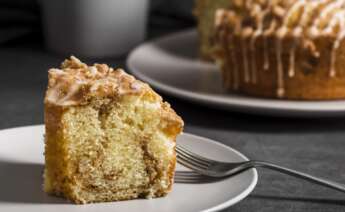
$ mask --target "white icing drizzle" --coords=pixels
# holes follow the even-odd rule
[[[334,77],[336,74],[336,53],[339,48],[341,43],[345,37],[345,13],[343,10],[342,12],[336,13],[334,19],[332,20],[338,20],[338,24],[340,25],[340,29],[338,33],[332,49],[331,54],[331,60],[330,71],[329,73],[330,77]]]
[[[132,82],[130,86],[132,86],[130,87],[136,91],[140,90],[142,88],[142,84],[137,82],[138,81],[133,81],[135,82]]]
[[[88,67],[84,64],[79,61],[61,70],[57,69],[49,69],[49,82],[48,89],[46,94],[45,101],[60,106],[68,106],[82,104],[87,100],[86,96],[90,97],[100,95],[102,96],[113,95],[135,94],[140,93],[145,85],[120,69],[115,70],[104,65],[98,67],[98,65]],[[71,62],[73,58],[66,62]]]
[[[344,34],[345,26],[344,12],[339,12],[340,9],[344,9],[344,4],[345,2],[343,0],[339,0],[328,4],[323,10],[324,11],[320,12],[320,16],[316,19],[310,31],[311,36],[316,36],[319,34],[320,28],[323,29],[323,34],[328,35],[328,34],[332,34],[334,33],[334,29],[338,26],[340,27],[340,31],[338,32],[331,52],[330,65],[329,76],[333,78],[336,74],[335,63],[336,65],[336,53],[339,47],[341,42],[344,39],[345,33]]]
[[[49,74],[64,75],[66,74],[63,70],[54,68],[53,68],[49,70]]]
[[[47,100],[51,102],[55,102],[58,105],[64,106],[67,105],[72,105],[76,103],[72,98],[79,90],[81,85],[80,83],[75,83],[69,87],[68,92],[62,96],[61,90],[65,85],[66,84],[62,81],[55,85],[47,94]]]
[[[276,51],[277,61],[277,95],[280,99],[281,98],[284,96],[285,92],[284,86],[284,82],[283,77],[284,79],[283,72],[282,60],[281,51],[281,38],[277,38],[276,41],[276,47],[277,53]]]
[[[337,52],[345,38],[345,0],[304,0],[294,1],[296,0],[286,1],[282,0],[278,1],[258,1],[248,0],[241,3],[233,3],[238,7],[244,7],[246,11],[250,14],[251,21],[255,20],[255,25],[249,27],[246,22],[243,27],[241,22],[246,21],[242,14],[235,14],[232,10],[233,15],[239,19],[243,28],[235,31],[235,34],[242,35],[240,46],[242,54],[244,81],[246,83],[257,83],[257,75],[256,41],[259,36],[263,36],[263,70],[269,70],[271,65],[269,56],[270,50],[267,41],[270,36],[275,39],[275,51],[277,63],[277,97],[284,97],[285,90],[284,85],[284,74],[283,56],[287,51],[289,56],[288,61],[289,66],[287,71],[287,76],[291,78],[296,75],[296,53],[297,47],[302,46],[308,50],[312,56],[316,58],[320,57],[320,53],[318,50],[314,39],[321,35],[330,36],[335,37],[330,57],[330,64],[329,73],[330,77],[336,76],[336,71]],[[234,76],[239,76],[235,58],[236,54],[232,51],[231,54],[233,78],[234,89],[238,87],[239,80]],[[268,28],[264,29],[264,19],[267,14],[273,14],[273,17]],[[283,49],[282,42],[291,35],[292,43],[288,49]],[[233,39],[229,43],[233,43],[232,48],[236,45]],[[283,8],[288,5],[290,8],[286,10]],[[247,45],[247,38],[251,39]],[[220,26],[222,22],[217,22]],[[248,47],[250,51],[248,56]],[[281,26],[279,26],[282,20]]]
[[[68,91],[68,93],[62,98],[58,100],[57,104],[60,105],[64,105],[75,104],[75,101],[71,98],[79,91],[80,87],[80,84],[78,83],[76,83],[72,85]]]
[[[220,9],[216,11],[215,16],[215,28],[218,28],[221,24],[224,19],[225,15],[226,15],[226,11],[222,9]]]
[[[96,67],[95,66],[92,66],[88,67],[88,68],[90,72],[93,76],[97,75],[98,71]]]
[[[269,62],[268,53],[267,40],[265,35],[263,38],[264,45],[263,43],[264,47],[263,45],[264,57],[264,64],[263,66],[264,70],[267,70],[265,71],[269,70]]]
[[[300,16],[301,16],[305,7],[306,1],[307,0],[301,0],[292,5],[290,9],[287,13],[285,17],[284,24],[284,26],[290,27],[294,27],[295,26],[290,26],[297,21],[296,20],[297,19],[301,20]]]
[[[333,77],[336,73],[335,67],[336,59],[336,52],[339,47],[341,42],[345,37],[345,13],[336,11],[344,7],[344,0],[341,0],[330,3],[330,0],[310,1],[309,2],[302,0],[295,3],[288,12],[284,21],[284,25],[278,30],[277,42],[276,46],[277,50],[277,93],[278,97],[282,97],[284,94],[284,73],[282,59],[281,40],[287,33],[287,26],[293,28],[294,43],[289,51],[289,67],[288,76],[292,78],[295,74],[295,53],[297,40],[303,35],[303,29],[308,27],[315,15],[320,15],[312,24],[309,30],[309,36],[313,38],[319,35],[319,28],[323,23],[325,19],[330,21],[326,29],[324,29],[324,33],[333,33],[335,28],[340,25],[340,30],[337,35],[331,54],[330,76]],[[311,42],[313,56],[319,57],[320,53],[316,50],[313,42]],[[293,18],[299,20],[296,26],[289,26],[289,21],[293,23],[296,22]],[[328,4],[323,10],[318,12],[322,15],[317,14],[317,10],[327,4]],[[300,18],[298,18],[298,14],[302,14]],[[334,17],[330,16],[334,12]]]
[[[303,28],[308,26],[308,25],[312,19],[313,18],[313,14],[312,14],[319,5],[322,2],[318,0],[319,1],[311,2],[310,6],[306,6],[306,2],[304,1],[302,1],[302,6],[304,9],[301,17],[300,22],[299,22],[297,27]]]
[[[60,90],[62,87],[63,86],[62,83],[58,83],[60,84],[55,85],[53,89],[47,91],[47,96],[46,94],[47,98],[46,96],[47,101],[52,102],[57,102],[59,97],[60,91]]]
[[[300,37],[302,33],[302,29],[301,27],[297,27],[293,32],[293,43],[291,48],[289,52],[289,67],[288,76],[291,78],[295,76],[295,70],[296,52],[296,46],[298,46],[299,41],[299,37]]]
[[[292,46],[289,51],[289,63],[288,76],[290,77],[294,77],[295,73],[295,65],[296,43],[301,35],[303,30],[301,26],[297,25],[293,31],[292,35],[293,37],[293,42]],[[287,13],[286,17],[287,17],[284,21],[284,26],[287,27],[291,27],[292,18],[299,18],[299,14],[301,14],[304,9],[306,2],[305,0],[302,0],[296,3],[295,3]],[[307,12],[305,12],[300,19],[300,24],[301,22],[303,26],[308,20],[308,16],[305,14],[310,14]],[[282,64],[278,65],[282,67]]]
[[[277,95],[280,99],[281,98],[283,97],[285,93],[284,82],[284,74],[282,56],[282,42],[283,38],[287,35],[288,31],[289,30],[285,27],[283,27],[278,30],[276,40],[276,48],[277,66]]]
[[[289,58],[289,68],[288,75],[291,79],[291,77],[294,77],[295,73],[295,56],[296,48],[295,46],[290,49]]]
[[[330,33],[327,31],[331,30],[332,32],[331,28],[326,27],[331,25],[333,24],[329,24],[335,19],[332,19],[333,13],[334,15],[337,9],[338,11],[343,3],[343,1],[341,0],[336,0],[338,1],[333,1],[333,2],[328,4],[320,13],[320,15],[315,21],[313,24],[313,27],[319,29],[323,29],[324,33]],[[325,28],[327,29],[324,29]]]

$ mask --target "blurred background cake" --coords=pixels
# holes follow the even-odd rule
[[[201,57],[206,60],[212,60],[212,55],[214,44],[214,34],[215,30],[214,29],[215,15],[216,11],[220,8],[226,8],[230,6],[231,0],[195,0],[195,7],[193,13],[198,18],[198,23],[197,27],[199,38],[199,53]]]
[[[63,63],[61,69],[49,69],[49,82],[45,100],[45,124],[46,130],[45,157],[44,190],[49,193],[63,196],[77,203],[84,203],[121,200],[143,197],[148,198],[164,196],[171,190],[176,160],[175,145],[176,136],[182,131],[183,121],[160,96],[153,91],[148,85],[137,80],[120,69],[113,69],[104,64],[97,64],[90,66],[80,62],[77,58],[73,57]]]
[[[231,91],[264,97],[295,99],[312,99],[316,100],[331,99],[341,99],[345,97],[345,45],[344,41],[345,35],[345,0],[339,0],[257,0],[241,0],[225,1],[217,0],[213,1],[197,0],[196,13],[199,23],[200,49],[203,58],[213,58],[221,68],[225,88]]]

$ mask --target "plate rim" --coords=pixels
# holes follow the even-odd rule
[[[238,94],[235,95],[245,99],[231,98],[235,96],[225,97],[197,92],[196,92],[165,84],[147,75],[136,67],[135,62],[138,52],[148,47],[154,47],[156,43],[181,37],[192,36],[189,34],[195,34],[197,29],[193,28],[187,29],[175,32],[150,40],[139,45],[130,52],[126,60],[126,66],[128,67],[128,71],[140,79],[148,83],[153,87],[163,93],[191,102],[198,103],[211,107],[219,108],[232,111],[236,111],[254,114],[260,114],[284,117],[307,117],[311,118],[320,117],[333,117],[339,115],[345,115],[345,107],[338,107],[334,106],[340,104],[345,104],[345,100],[330,100],[320,101],[316,100],[306,101],[290,100],[268,99]],[[314,105],[320,105],[318,104],[326,105],[323,107],[317,107]],[[327,107],[329,104],[333,103],[333,107]],[[285,105],[284,102],[289,104],[294,103],[294,105]],[[248,103],[248,101],[256,101],[252,102]]]
[[[253,178],[251,182],[247,188],[234,198],[231,199],[223,203],[203,211],[201,212],[209,212],[218,211],[224,209],[233,205],[239,202],[248,196],[255,188],[258,182],[258,173],[256,168],[253,168],[249,170],[253,172]],[[206,141],[227,149],[241,157],[246,161],[250,160],[249,159],[249,158],[242,153],[237,150],[218,141],[210,138],[197,135],[191,133],[187,133],[183,132],[182,135],[184,135]]]
[[[246,185],[247,187],[233,198],[226,201],[217,205],[211,207],[202,211],[203,212],[212,212],[221,210],[229,207],[239,202],[247,197],[255,188],[258,182],[258,173],[255,167],[247,171],[252,173],[251,174],[251,179],[250,183]],[[237,150],[218,141],[213,139],[197,135],[190,133],[184,132],[180,134],[186,137],[190,137],[210,143],[219,146],[228,150],[239,156],[244,160],[250,160],[245,155]],[[11,133],[11,131],[13,131],[31,128],[36,128],[40,130],[45,130],[45,125],[43,124],[38,124],[36,125],[26,125],[1,129],[0,130],[0,134],[3,133]]]

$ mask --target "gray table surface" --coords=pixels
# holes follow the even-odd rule
[[[184,119],[186,124],[185,131],[214,139],[226,144],[242,152],[250,158],[270,161],[323,177],[345,183],[345,118],[321,119],[290,119],[248,115],[217,110],[193,104],[172,97],[164,96]],[[47,52],[41,44],[31,44],[29,40],[15,45],[5,45],[0,47],[0,129],[19,126],[43,123],[43,96],[47,81],[47,69],[52,66],[58,67],[64,57]],[[253,193],[249,197],[232,207],[223,211],[315,211],[326,212],[345,211],[345,194],[315,185],[267,170],[259,170],[259,182]],[[120,67],[125,67],[125,55],[124,57],[93,60],[85,60],[89,63],[97,61]],[[160,32],[154,35],[164,34]]]

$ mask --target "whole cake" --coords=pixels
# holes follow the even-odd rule
[[[85,203],[122,200],[142,197],[147,198],[164,196],[171,190],[172,186],[176,160],[175,145],[176,136],[182,131],[183,121],[160,96],[156,93],[146,84],[137,80],[120,69],[113,69],[104,64],[96,64],[90,67],[81,62],[74,56],[62,63],[61,69],[49,69],[49,82],[45,98],[45,157],[44,190],[49,193],[63,196],[77,203]]]
[[[214,24],[208,39],[212,48],[211,54],[221,68],[225,88],[229,90],[257,96],[293,99],[311,99],[316,100],[345,98],[345,0],[233,0],[215,10],[214,15]],[[204,25],[200,17],[198,25]]]

